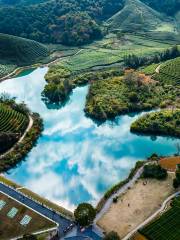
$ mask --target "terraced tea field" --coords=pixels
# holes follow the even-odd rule
[[[26,127],[27,127],[28,121],[28,117],[23,114],[16,111],[7,106],[3,105],[5,104],[0,104],[0,133],[18,133],[22,134]]]
[[[144,228],[140,230],[141,233],[149,239],[158,240],[179,240],[180,232],[180,198],[174,201],[173,207],[161,216],[156,220]]]
[[[14,72],[12,71],[17,67],[14,65],[10,65],[0,64],[0,78],[10,73],[10,72]]]
[[[157,53],[162,52],[166,49],[170,47],[170,44],[166,43],[160,43],[157,41],[150,40],[140,36],[128,35],[123,36],[121,40],[116,37],[111,35],[100,41],[97,41],[85,47],[75,55],[70,57],[64,58],[62,62],[64,66],[68,67],[71,71],[75,71],[79,70],[86,69],[96,66],[107,65],[119,62],[123,62],[124,56],[131,54],[135,54],[139,56],[150,56]]]
[[[163,82],[167,84],[180,84],[180,57],[179,57],[172,60],[167,61],[160,66],[159,74],[155,74],[155,79],[156,79]]]

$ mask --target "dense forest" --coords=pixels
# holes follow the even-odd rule
[[[170,15],[172,16],[177,13],[178,10],[180,10],[180,1],[178,0],[157,0],[159,1],[155,0],[142,0],[142,2],[143,2],[152,8],[160,12],[167,13],[165,14]]]
[[[123,0],[116,0],[112,2],[111,0],[88,0],[90,1],[83,0],[79,1],[75,0],[69,0],[68,2],[65,0],[51,0],[40,4],[27,6],[26,4],[19,5],[13,6],[5,6],[0,8],[0,32],[16,35],[27,38],[33,39],[42,42],[61,43],[75,45],[86,43],[94,39],[101,37],[101,30],[99,25],[101,21],[108,18],[119,10],[123,7]]]
[[[61,43],[69,45],[79,45],[87,43],[102,36],[105,31],[102,23],[111,17],[125,6],[126,2],[125,0],[72,0],[67,1],[65,0],[22,0],[0,0],[0,32],[3,33],[15,35],[31,39],[45,43]],[[180,9],[179,0],[163,0],[159,1],[151,0],[140,0],[156,10],[172,16]]]

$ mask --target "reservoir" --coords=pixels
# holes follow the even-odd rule
[[[161,155],[171,155],[176,153],[176,145],[179,140],[166,137],[139,136],[131,133],[130,128],[131,123],[139,116],[145,113],[120,116],[113,121],[108,121],[99,126],[89,118],[85,117],[84,109],[88,86],[80,87],[76,88],[71,95],[69,100],[65,105],[60,107],[55,105],[51,106],[47,106],[42,99],[41,93],[45,85],[44,76],[49,68],[38,68],[32,72],[30,71],[28,75],[24,74],[17,78],[11,79],[0,83],[0,93],[6,92],[20,102],[24,101],[33,112],[38,112],[44,120],[44,130],[36,145],[28,155],[25,161],[20,164],[16,169],[12,169],[8,174],[8,178],[65,207],[72,210],[78,203],[85,202],[89,202],[95,205],[108,188],[127,177],[131,169],[138,160],[144,160],[153,153]]]

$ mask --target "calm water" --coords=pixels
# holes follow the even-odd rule
[[[9,178],[60,204],[72,210],[77,203],[84,201],[89,201],[94,204],[110,186],[125,178],[137,160],[144,159],[154,152],[161,154],[172,154],[176,152],[175,144],[179,140],[159,137],[155,139],[148,137],[134,135],[130,133],[129,129],[130,125],[138,116],[128,116],[118,117],[114,123],[108,122],[98,127],[92,120],[85,117],[83,110],[88,87],[76,88],[70,98],[70,100],[65,106],[60,109],[48,109],[41,99],[41,93],[45,84],[44,78],[47,68],[40,68],[26,76],[5,81],[0,84],[0,92],[7,92],[12,96],[16,96],[18,101],[23,101],[34,111],[40,113],[44,121],[45,129],[42,136],[39,140],[37,145],[29,154],[27,160],[18,167],[10,172]]]

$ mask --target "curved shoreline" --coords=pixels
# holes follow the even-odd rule
[[[35,113],[32,113],[31,117],[32,119],[29,123],[29,124],[26,130],[23,135],[19,140],[18,142],[14,144],[14,145],[9,151],[4,154],[0,156],[0,173],[2,173],[7,172],[7,171],[16,167],[18,163],[19,163],[25,159],[27,155],[30,151],[35,145],[43,129],[43,122],[39,114]]]

